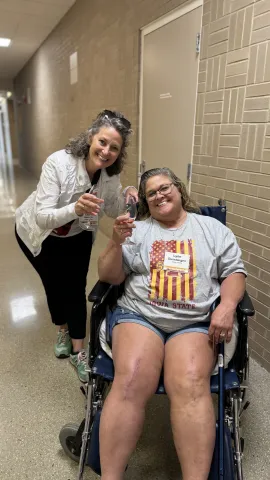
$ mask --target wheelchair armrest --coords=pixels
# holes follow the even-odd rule
[[[93,288],[90,293],[88,297],[88,301],[91,302],[100,302],[103,298],[105,296],[108,294],[112,287],[112,285],[104,282],[98,281]]]
[[[255,314],[255,310],[251,300],[246,290],[245,293],[242,299],[239,303],[237,308],[239,312],[243,315],[248,316],[252,316]],[[210,312],[212,313],[220,303],[220,297],[218,297],[213,303],[210,308]]]
[[[238,308],[241,313],[242,314],[246,316],[252,316],[255,314],[255,310],[251,300],[247,292],[245,291],[244,297],[242,299],[239,303],[238,306]]]

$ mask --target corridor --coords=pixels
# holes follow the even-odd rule
[[[55,331],[50,322],[45,298],[40,280],[19,249],[14,238],[14,210],[36,186],[36,180],[18,166],[2,162],[0,182],[0,306],[1,363],[0,368],[0,417],[1,427],[0,452],[0,478],[4,480],[76,480],[77,465],[65,456],[58,441],[58,434],[63,425],[70,422],[79,423],[84,416],[84,398],[79,389],[80,384],[72,367],[67,360],[58,360],[53,353],[53,345],[55,338]],[[126,477],[131,480],[142,478],[146,480],[179,480],[179,471],[169,426],[168,403],[166,397],[155,397],[149,405],[144,433],[130,464]],[[249,397],[251,405],[243,417],[244,435],[246,439],[245,461],[245,480],[269,480],[270,464],[270,447],[269,440],[270,422],[269,411],[270,403],[269,374],[252,360],[251,367]],[[100,232],[92,256],[88,291],[97,279],[96,264],[98,252],[106,243],[107,238]],[[97,478],[88,468],[85,475],[86,480]]]

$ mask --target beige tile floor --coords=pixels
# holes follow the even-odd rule
[[[36,181],[27,173],[16,166],[14,179],[12,173],[12,167],[0,162],[0,333],[1,351],[0,376],[0,480],[76,480],[77,465],[65,456],[58,442],[58,435],[61,428],[67,422],[80,422],[84,414],[84,399],[79,389],[79,382],[72,368],[67,360],[57,360],[52,351],[56,332],[51,324],[41,283],[35,272],[21,253],[14,239],[14,208],[36,187]],[[132,480],[143,479],[175,480],[180,478],[179,469],[173,445],[169,424],[168,402],[166,397],[155,397],[149,405],[143,436],[131,461],[125,478]],[[270,375],[252,360],[251,367],[249,398],[251,404],[243,421],[246,440],[245,471],[245,480],[270,480],[270,422],[269,418],[270,396]],[[98,253],[108,239],[100,232],[93,252],[89,277],[89,289],[95,283],[97,276],[95,265]],[[86,480],[98,478],[88,469],[85,476]]]

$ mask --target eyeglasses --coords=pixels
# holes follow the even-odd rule
[[[127,129],[130,129],[131,127],[131,123],[120,113],[105,109],[97,116],[100,118],[105,118],[107,117],[109,119],[116,119],[120,120]]]
[[[171,193],[173,185],[174,185],[173,182],[171,183],[162,185],[159,189],[155,190],[152,190],[145,195],[146,199],[151,202],[152,201],[154,201],[158,193],[162,195],[167,195]]]

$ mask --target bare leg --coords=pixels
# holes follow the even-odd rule
[[[70,339],[72,340],[73,350],[74,352],[78,352],[83,349],[84,345],[84,339]]]
[[[102,475],[102,480],[122,480],[130,455],[135,448],[143,427],[146,404],[157,388],[164,357],[164,344],[158,335],[149,329],[138,324],[124,323],[115,327],[113,331],[113,355],[115,370],[115,376],[111,390],[106,400],[101,417],[100,438],[100,451]]]
[[[67,324],[63,324],[63,325],[58,326],[58,330],[62,330],[67,331],[68,329],[68,325]]]
[[[165,360],[164,364],[165,372],[165,385],[171,404],[171,418],[174,440],[183,475],[183,480],[208,480],[215,440],[215,415],[210,390],[210,377],[214,363],[214,355],[207,335],[202,333],[187,333],[172,338],[165,346]]]

